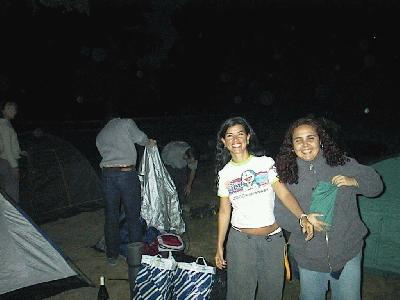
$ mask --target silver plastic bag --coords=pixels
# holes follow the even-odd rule
[[[173,232],[179,234],[185,233],[185,224],[182,217],[182,211],[179,203],[177,191],[172,179],[165,167],[160,156],[157,146],[145,148],[138,170],[141,183],[142,195],[141,215],[148,225],[156,228],[160,231]]]

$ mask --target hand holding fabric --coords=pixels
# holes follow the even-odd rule
[[[323,216],[323,214],[312,212],[311,214],[310,212],[307,216],[308,221],[313,225],[315,230],[319,232],[325,231],[329,225],[329,224],[317,218]]]
[[[306,234],[305,240],[308,241],[312,239],[314,235],[314,227],[308,219],[307,215],[300,219],[302,220],[300,222],[302,229],[302,233],[305,234]]]
[[[145,146],[152,147],[153,147],[157,145],[157,144],[156,140],[152,139],[149,139],[147,145]]]
[[[337,175],[332,178],[332,184],[333,184],[339,187],[344,186],[351,186],[358,187],[358,183],[356,179],[354,177],[350,177],[342,175]]]

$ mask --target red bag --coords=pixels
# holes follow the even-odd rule
[[[184,249],[185,247],[184,243],[182,239],[179,235],[171,233],[166,233],[157,236],[158,246],[158,251],[180,251]]]

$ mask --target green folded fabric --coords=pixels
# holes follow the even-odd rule
[[[310,212],[320,213],[324,215],[318,218],[331,226],[332,225],[333,213],[336,196],[338,187],[328,182],[319,182],[313,192],[311,196],[311,201]]]

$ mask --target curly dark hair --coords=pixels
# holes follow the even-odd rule
[[[225,120],[221,125],[216,138],[216,145],[215,178],[215,187],[218,188],[218,180],[219,182],[218,172],[231,160],[231,156],[229,152],[225,147],[222,141],[222,138],[225,138],[226,131],[231,127],[237,125],[242,125],[246,133],[246,134],[250,134],[249,143],[247,147],[249,153],[255,156],[260,156],[265,155],[265,151],[261,148],[256,134],[253,129],[245,118],[237,116]]]
[[[290,184],[298,183],[298,168],[296,160],[297,157],[293,150],[293,145],[292,138],[294,130],[301,125],[308,125],[313,127],[316,131],[320,140],[322,146],[321,150],[328,165],[333,166],[344,165],[349,159],[344,151],[338,147],[336,143],[328,133],[322,124],[318,119],[311,117],[299,118],[291,124],[285,134],[283,142],[276,157],[276,166],[280,181]]]

